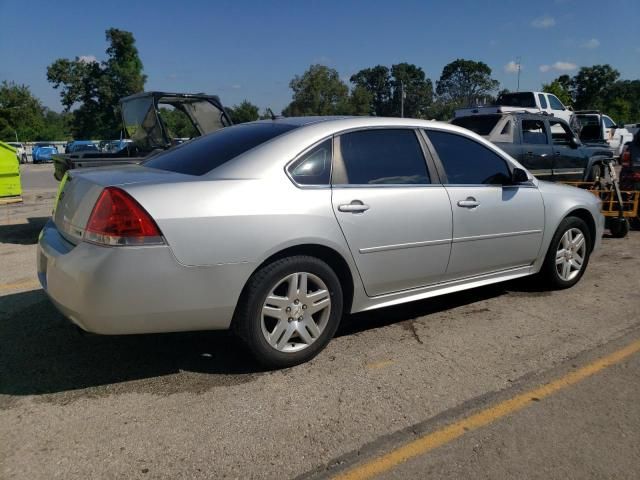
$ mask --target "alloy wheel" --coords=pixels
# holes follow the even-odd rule
[[[560,241],[556,253],[556,260],[555,262],[557,275],[564,281],[570,281],[576,277],[582,270],[586,253],[586,240],[582,231],[577,228],[571,228],[565,232]]]
[[[270,290],[264,302],[261,313],[261,327],[262,333],[268,344],[277,351],[288,353],[303,350],[315,342],[321,335],[328,323],[331,311],[331,298],[329,290],[325,283],[316,275],[306,272],[298,272],[286,276],[277,282]]]

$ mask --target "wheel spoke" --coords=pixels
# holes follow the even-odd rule
[[[304,341],[307,345],[311,344],[314,340],[315,339],[311,336],[303,322],[300,322],[297,326],[296,330],[301,340]]]
[[[305,297],[308,302],[309,303],[313,303],[328,296],[329,295],[328,291],[324,289],[320,289],[311,293],[307,293]]]
[[[327,293],[326,297],[321,299],[310,305],[309,304],[308,310],[309,314],[313,314],[318,312],[330,306],[330,298]]]
[[[562,272],[562,277],[565,279],[563,280],[568,280],[571,269],[571,264],[569,261],[565,261],[563,265]]]
[[[296,330],[294,323],[287,323],[286,329],[280,340],[277,342],[276,347],[278,350],[282,350],[287,343],[291,338],[293,334]]]
[[[268,305],[264,305],[262,310],[263,314],[264,315],[275,318],[280,319],[284,318],[283,317],[283,312],[284,312],[282,308],[274,307]]]
[[[573,242],[576,250],[577,251],[581,249],[585,243],[585,239],[583,234],[578,234],[580,235],[577,235]]]
[[[562,245],[565,250],[569,248],[570,246],[571,241],[570,239],[571,235],[570,231],[567,231],[563,236],[561,241],[562,243]]]
[[[318,338],[320,335],[320,330],[318,326],[311,316],[304,321],[304,325],[306,328],[311,334],[314,339]]]
[[[566,253],[565,249],[561,249],[557,251],[556,256],[556,265],[559,265],[563,263],[565,259],[565,255]]]
[[[267,296],[267,298],[265,302],[266,305],[268,305],[282,309],[286,308],[289,302],[289,299],[285,297],[277,296],[272,294],[272,295]]]
[[[298,293],[298,278],[299,274],[295,273],[287,277],[288,285],[287,297],[291,301],[297,297]]]
[[[281,319],[277,324],[274,329],[269,336],[268,341],[273,347],[277,347],[278,341],[289,324],[287,320]]]

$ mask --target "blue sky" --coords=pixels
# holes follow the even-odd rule
[[[227,105],[237,104],[245,98],[262,107],[279,111],[292,100],[288,82],[316,62],[335,68],[345,81],[360,68],[408,61],[421,67],[435,83],[445,65],[459,57],[487,62],[503,88],[516,89],[516,76],[512,62],[521,57],[521,89],[535,89],[563,73],[574,74],[578,67],[607,62],[620,71],[622,78],[640,79],[640,0],[541,0],[533,2],[503,0],[499,2],[458,0],[454,1],[219,1],[199,2],[158,0],[151,2],[120,1],[96,2],[0,0],[0,79],[29,85],[46,106],[60,111],[59,93],[46,81],[46,67],[57,58],[90,57],[105,59],[105,29],[112,27],[133,31],[148,80],[146,90],[217,93]]]

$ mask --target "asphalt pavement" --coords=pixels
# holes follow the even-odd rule
[[[37,235],[52,208],[54,186],[40,186],[47,175],[27,168],[22,180],[38,192],[21,205],[0,206],[0,479],[103,478],[322,478],[362,474],[366,465],[387,465],[378,475],[382,478],[637,478],[640,467],[640,381],[640,354],[635,351],[616,361],[597,362],[637,344],[640,334],[640,232],[633,232],[625,239],[606,238],[580,283],[571,289],[551,292],[525,281],[511,282],[348,317],[327,349],[311,362],[285,371],[263,371],[252,361],[240,343],[224,331],[111,337],[81,334],[55,310],[35,281],[35,254]],[[509,410],[517,396],[538,391],[545,385],[560,385],[551,393]],[[421,447],[399,463],[383,463],[416,440]],[[571,384],[565,378],[586,368],[591,374]],[[475,414],[488,421],[477,428],[464,427]],[[438,432],[459,428],[451,439]]]

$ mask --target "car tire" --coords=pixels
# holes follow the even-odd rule
[[[624,238],[628,233],[630,229],[629,221],[625,218],[612,217],[608,219],[607,225],[612,237],[617,238]]]
[[[603,176],[603,172],[602,165],[600,164],[596,164],[591,167],[589,174],[588,180],[594,182],[598,179],[601,181]]]
[[[262,267],[252,275],[244,289],[234,315],[233,328],[238,336],[242,339],[258,362],[268,368],[286,368],[311,360],[327,345],[335,333],[342,317],[343,295],[341,284],[335,272],[321,259],[304,255],[297,255],[277,260]]]
[[[571,287],[579,281],[587,268],[592,247],[592,240],[586,223],[581,218],[570,216],[562,220],[551,241],[540,275],[547,285],[553,289],[563,289]],[[583,243],[578,246],[582,237]]]

